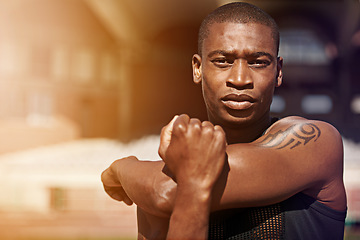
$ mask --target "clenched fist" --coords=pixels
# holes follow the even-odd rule
[[[197,119],[191,119],[186,115],[181,115],[175,118],[162,130],[159,150],[159,154],[162,158],[178,183],[191,184],[195,184],[201,188],[212,188],[215,182],[219,176],[225,163],[226,149],[226,142],[224,130],[219,126],[215,126],[211,123],[207,121],[202,122]]]

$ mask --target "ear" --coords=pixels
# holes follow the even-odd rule
[[[283,59],[282,57],[278,57],[277,60],[277,69],[276,84],[275,86],[278,87],[280,87],[282,83],[283,73],[282,69],[283,65]]]
[[[194,54],[192,58],[192,63],[193,75],[193,79],[194,83],[198,84],[201,83],[202,78],[201,61],[202,60],[200,55],[196,54]]]

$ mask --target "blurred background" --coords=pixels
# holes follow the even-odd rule
[[[197,32],[202,19],[215,8],[230,1],[216,0],[151,0],[0,0],[0,239],[136,239],[136,219],[134,207],[127,207],[112,200],[103,192],[99,175],[113,160],[129,155],[135,155],[142,159],[157,160],[158,135],[161,128],[176,114],[184,113],[205,120],[206,115],[200,87],[192,83],[191,57],[197,48]],[[281,32],[280,54],[284,59],[284,83],[276,92],[271,110],[277,116],[297,115],[326,121],[337,127],[343,136],[345,148],[345,181],[347,189],[349,210],[346,225],[346,239],[360,239],[360,11],[360,0],[295,1],[277,0],[248,1],[258,6],[272,15],[279,25]]]

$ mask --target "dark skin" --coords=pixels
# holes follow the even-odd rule
[[[222,209],[264,206],[283,201],[297,193],[301,192],[310,196],[329,207],[341,211],[346,209],[346,196],[343,183],[343,157],[341,137],[335,128],[325,122],[308,120],[300,117],[289,117],[281,119],[272,125],[269,111],[274,88],[280,86],[282,81],[282,58],[277,57],[275,41],[271,38],[270,28],[261,24],[251,23],[244,24],[225,22],[211,25],[209,34],[202,47],[202,56],[195,54],[192,59],[194,83],[201,84],[211,126],[204,131],[215,130],[216,124],[222,127],[226,137],[226,145],[227,163],[223,157],[217,159],[222,164],[216,164],[209,151],[214,151],[221,156],[221,144],[217,142],[217,147],[209,148],[207,140],[202,128],[185,133],[174,129],[192,129],[195,122],[198,126],[200,121],[191,119],[183,114],[163,129],[159,151],[163,161],[153,162],[140,162],[134,157],[124,158],[113,163],[101,176],[106,191],[111,197],[129,204],[135,202],[138,206],[139,238],[155,239],[166,237],[169,227],[169,216],[176,220],[170,222],[169,238],[178,238],[187,231],[201,239],[206,238],[208,212]],[[207,170],[199,168],[197,172],[188,171],[202,161],[216,166],[207,174],[211,180],[205,187],[183,180],[177,183],[174,179],[194,178]],[[187,199],[195,206],[204,206],[197,212],[196,208],[192,208],[182,215],[182,222],[177,221],[180,212],[192,204],[181,205]],[[203,216],[198,225],[192,228],[186,224],[199,215]],[[195,198],[200,190],[207,197],[199,199]],[[164,161],[170,168],[171,176],[164,170]],[[199,143],[194,150],[192,143],[194,139]],[[173,139],[183,139],[176,144],[172,144]],[[200,148],[203,154],[197,154]],[[180,164],[186,160],[189,164]],[[218,167],[222,171],[218,174]],[[198,179],[194,182],[203,182]]]
[[[164,159],[167,167],[171,172],[177,184],[177,188],[174,206],[171,216],[167,235],[167,239],[206,239],[208,231],[208,222],[210,211],[212,196],[211,192],[224,167],[225,162],[226,148],[225,134],[220,126],[215,126],[211,123],[207,121],[201,122],[197,119],[191,119],[184,115],[179,117],[174,121],[173,125],[164,130],[162,136],[162,144],[159,152],[160,156]],[[167,141],[163,138],[168,138]]]

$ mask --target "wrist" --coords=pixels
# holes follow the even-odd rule
[[[179,198],[187,199],[188,202],[190,200],[198,203],[202,202],[200,203],[206,204],[211,202],[212,187],[211,187],[207,185],[198,184],[197,182],[195,182],[188,184],[178,183],[176,193],[176,200],[179,200]]]
[[[208,229],[208,224],[210,211],[211,199],[211,192],[206,189],[200,188],[195,184],[185,185],[187,184],[178,184],[176,195],[175,204],[170,220],[169,230],[168,232],[167,239],[207,239]]]
[[[182,189],[182,191],[194,191],[205,194],[210,194],[216,182],[215,179],[211,178],[204,177],[198,176],[191,177],[187,176],[180,176],[175,178],[178,185],[179,188],[179,185]]]

